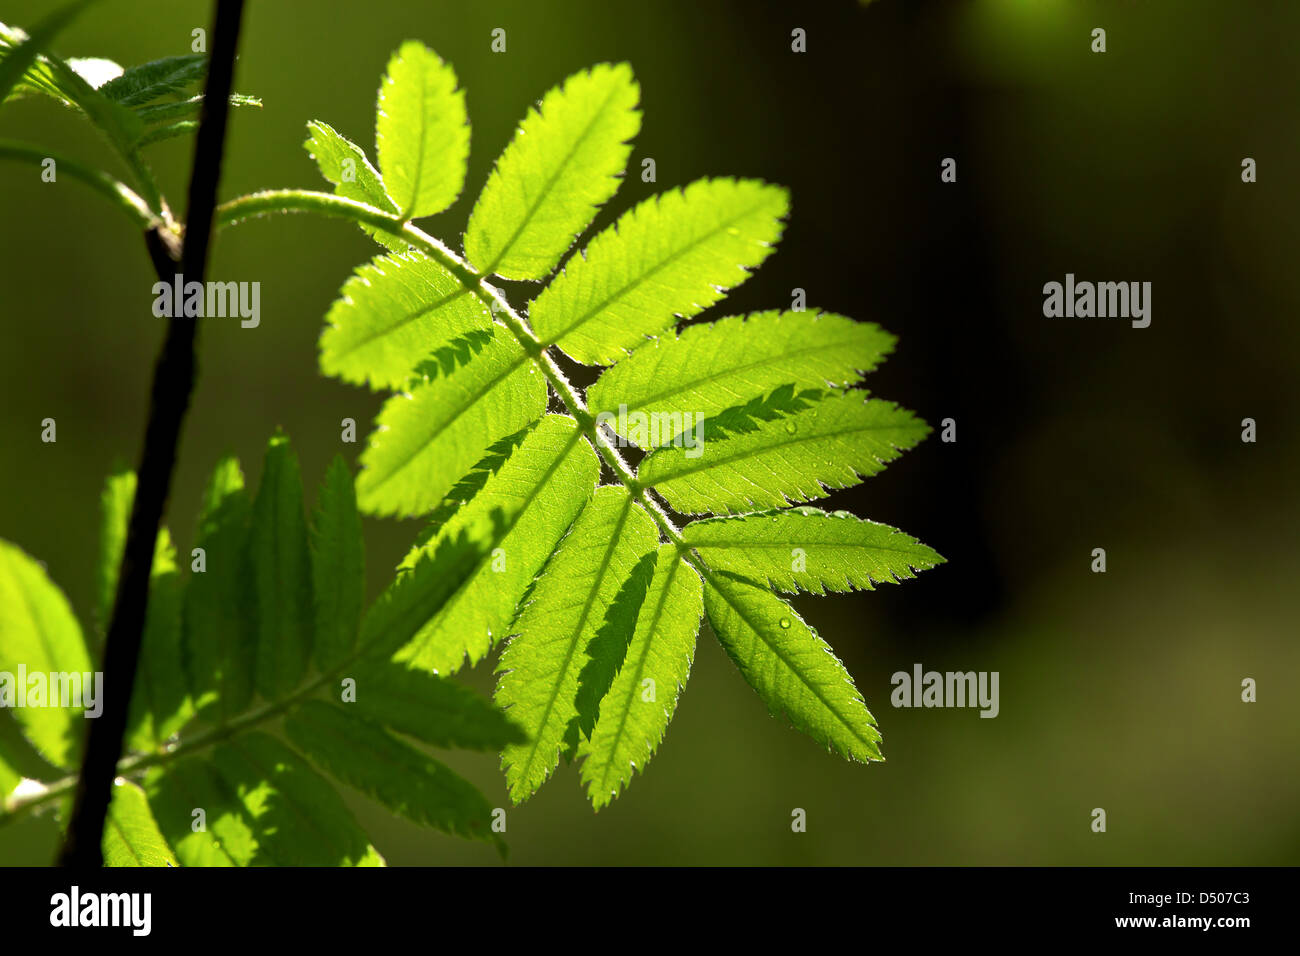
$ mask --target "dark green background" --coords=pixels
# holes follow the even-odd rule
[[[903,587],[797,603],[846,662],[882,726],[886,765],[846,765],[769,716],[706,630],[689,685],[659,756],[614,806],[593,816],[570,766],[507,820],[515,863],[1275,864],[1300,862],[1297,535],[1298,181],[1296,3],[1008,1],[793,4],[626,2],[374,2],[251,0],[236,85],[267,104],[232,118],[222,197],[275,186],[324,187],[301,145],[307,120],[321,118],[372,151],[374,94],[389,53],[405,38],[421,38],[457,68],[474,125],[467,193],[425,227],[457,247],[472,201],[526,106],[566,75],[600,60],[630,60],[642,85],[645,122],[632,159],[656,158],[656,186],[631,176],[598,225],[650,193],[709,175],[758,176],[791,187],[794,213],[777,255],[710,316],[789,305],[791,288],[806,288],[810,305],[880,322],[902,341],[870,387],[937,422],[956,418],[959,442],[931,440],[836,504],[910,531],[951,560]],[[43,185],[35,167],[0,165],[0,534],[40,558],[88,623],[102,478],[116,460],[136,461],[161,323],[150,315],[152,273],[140,239],[117,213],[70,178]],[[169,523],[187,551],[203,480],[220,453],[233,449],[256,476],[265,439],[278,424],[291,434],[313,486],[340,446],[338,420],[354,416],[364,433],[382,398],[318,375],[315,340],[340,283],[375,250],[357,230],[337,222],[285,217],[243,225],[218,237],[210,277],[262,282],[261,328],[213,319],[201,328],[201,377],[184,438]],[[188,51],[191,28],[210,25],[207,3],[108,0],[61,36],[58,52],[135,62]],[[919,662],[934,669],[1000,671],[1001,716],[984,721],[972,710],[896,710],[889,705],[890,675]],[[1153,281],[1153,325],[1042,318],[1041,286],[1069,272],[1082,279]],[[390,863],[495,863],[493,850],[411,827],[357,798],[353,803]],[[110,163],[94,133],[49,101],[30,101],[0,112],[0,134]],[[419,524],[366,520],[370,589],[379,592]],[[0,862],[47,862],[57,833],[48,818],[0,830]],[[166,194],[182,206],[191,140],[152,148]],[[455,757],[452,762],[505,805],[494,756]],[[0,21],[29,27],[52,5],[40,0],[0,0]],[[958,184],[939,184],[943,156],[958,158]],[[1108,573],[1089,573],[1092,548],[1108,549]],[[791,28],[808,29],[808,53],[790,53]],[[1259,703],[1239,702],[1241,679],[1259,681]],[[58,419],[58,444],[40,443],[42,418]],[[1258,419],[1259,443],[1239,441],[1244,416]],[[1258,160],[1259,183],[1240,182],[1242,157]],[[493,27],[508,30],[508,53],[488,51]],[[1109,52],[1091,54],[1089,32],[1106,28]],[[1092,808],[1107,809],[1108,833],[1090,832]],[[794,807],[808,811],[808,833],[790,832]],[[488,690],[488,663],[466,678]]]

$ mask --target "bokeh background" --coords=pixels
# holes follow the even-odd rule
[[[512,862],[528,864],[1294,864],[1300,862],[1298,458],[1300,79],[1293,56],[1300,6],[1292,2],[1042,0],[731,2],[254,0],[249,6],[235,88],[264,97],[265,109],[234,114],[221,195],[277,186],[325,187],[301,146],[306,121],[320,117],[371,151],[376,84],[391,51],[405,38],[423,39],[457,68],[474,122],[467,192],[425,228],[457,244],[474,197],[525,108],[558,80],[599,60],[630,60],[642,85],[645,122],[630,164],[656,159],[658,184],[630,177],[597,226],[648,194],[710,175],[758,176],[791,187],[794,211],[779,252],[708,317],[789,304],[792,288],[806,289],[810,305],[876,321],[900,336],[898,350],[869,384],[935,423],[954,417],[959,441],[930,440],[860,488],[829,502],[912,532],[950,560],[899,588],[797,602],[848,665],[883,728],[885,765],[843,764],[768,714],[706,629],[688,687],[659,755],[614,806],[593,816],[570,766],[507,819]],[[136,461],[161,325],[150,313],[152,273],[141,242],[117,213],[72,180],[43,185],[34,167],[0,165],[0,533],[43,560],[88,624],[102,478],[117,461]],[[351,415],[366,429],[382,398],[318,375],[315,349],[323,315],[352,268],[375,251],[363,234],[342,223],[288,217],[242,225],[219,235],[210,277],[262,282],[262,326],[252,331],[218,320],[202,326],[201,377],[183,440],[169,523],[187,551],[205,474],[223,451],[236,451],[255,480],[265,440],[278,424],[291,434],[313,486],[341,445],[338,420]],[[57,51],[133,63],[188,50],[191,28],[209,25],[209,4],[174,0],[109,0],[63,34]],[[1153,325],[1042,318],[1042,285],[1069,272],[1082,279],[1152,281]],[[1001,715],[890,707],[890,674],[919,662],[927,669],[1000,671]],[[390,864],[498,864],[493,850],[409,826],[359,797],[349,797]],[[6,107],[0,133],[113,165],[93,131],[49,101]],[[420,524],[366,519],[369,587],[377,595]],[[0,863],[45,863],[57,842],[53,821],[38,819],[0,830]],[[166,193],[182,203],[192,140],[151,148]],[[503,807],[507,797],[492,755],[451,760]],[[0,0],[0,21],[31,27],[50,0]],[[939,183],[941,158],[958,159],[958,183]],[[58,419],[58,444],[40,443],[42,418]],[[1108,573],[1090,573],[1092,548],[1107,549]],[[1258,703],[1240,702],[1242,678],[1258,680]],[[489,52],[494,27],[507,29],[508,53]],[[1258,421],[1258,443],[1239,440],[1244,416]],[[1107,29],[1107,53],[1090,52],[1092,28]],[[1242,158],[1257,159],[1258,183],[1241,182]],[[790,52],[794,27],[807,30],[807,54]],[[1108,811],[1106,834],[1089,829],[1094,807]],[[807,810],[807,833],[791,833],[792,809]],[[464,678],[489,690],[489,663]]]

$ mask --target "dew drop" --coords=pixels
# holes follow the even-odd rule
[[[779,624],[781,628],[786,629],[790,627],[791,623],[790,619],[784,617],[779,620]]]

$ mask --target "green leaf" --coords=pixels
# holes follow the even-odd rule
[[[878,746],[880,739],[874,720],[847,671],[825,643],[786,602],[765,589],[721,572],[710,575],[704,586],[704,605],[711,627],[732,660],[773,714],[784,713],[797,729],[846,758],[862,761],[882,760]]]
[[[772,251],[781,234],[789,203],[785,190],[753,180],[714,179],[694,181],[683,190],[667,192],[642,202],[593,239],[581,255],[570,258],[561,274],[535,300],[529,310],[529,319],[542,342],[556,345],[579,362],[610,365],[681,318],[692,317],[722,298],[727,290],[741,284]]]
[[[64,776],[64,772],[43,759],[23,734],[23,729],[13,716],[13,710],[8,707],[0,708],[0,820],[3,813],[5,799],[23,778],[39,781],[52,782]]]
[[[325,673],[342,663],[354,649],[359,632],[364,596],[364,545],[351,474],[342,457],[337,455],[328,470],[320,492],[311,535],[312,572],[315,598],[315,652],[318,669]]]
[[[100,87],[99,91],[110,100],[126,106],[141,106],[166,95],[177,92],[203,79],[206,75],[208,58],[203,54],[188,54],[163,58],[128,68],[119,76]]]
[[[48,57],[38,53],[6,96],[0,96],[0,103],[30,95],[43,95],[53,98],[66,107],[77,108],[70,93],[61,87],[58,76]],[[69,71],[79,76],[93,89],[124,72],[122,67],[113,61],[102,58],[70,58],[62,62]],[[26,43],[28,35],[20,29],[0,23],[0,63],[4,60],[11,50]]]
[[[110,867],[140,867],[176,865],[177,860],[157,827],[144,792],[138,785],[118,778],[114,783],[102,838],[103,865]]]
[[[475,465],[494,441],[516,431],[543,415],[546,405],[546,382],[519,344],[499,327],[472,359],[449,374],[416,388],[411,395],[397,395],[384,404],[362,459],[363,469],[357,480],[358,500],[363,510],[370,514],[407,516],[425,513],[439,505],[457,481]]]
[[[397,216],[399,212],[397,205],[387,193],[383,179],[359,146],[344,137],[327,124],[320,121],[308,122],[309,137],[302,145],[316,162],[321,173],[334,187],[337,195],[373,206],[386,213]],[[361,229],[388,248],[401,253],[409,248],[407,243],[390,234],[369,225],[361,224]]]
[[[143,121],[130,109],[114,102],[99,92],[81,72],[99,81],[103,63],[91,67],[87,61],[65,61],[47,52],[37,56],[19,71],[18,84],[12,89],[12,95],[27,91],[44,93],[66,105],[80,110],[94,123],[123,157],[130,157],[143,132]],[[5,74],[49,41],[31,40],[19,30],[0,26],[0,74]],[[62,15],[73,9],[85,6],[84,2],[63,7],[49,18],[47,24],[59,20],[59,26],[65,25]],[[11,91],[4,76],[0,76],[0,104],[10,97]],[[33,34],[35,38],[43,27],[38,27]]]
[[[159,531],[150,577],[145,626],[127,726],[126,744],[129,749],[143,751],[163,749],[173,735],[187,722],[194,712],[182,651],[181,636],[181,583],[174,549],[167,529],[163,527]]]
[[[392,655],[415,637],[438,613],[457,590],[478,568],[482,559],[495,542],[505,519],[498,511],[477,521],[462,522],[455,532],[447,534],[421,549],[416,557],[408,557],[409,570],[404,570],[371,607],[363,618],[360,643],[366,657]]]
[[[134,112],[144,122],[152,124],[188,118],[197,118],[200,114],[204,96],[200,94],[181,101],[169,102],[139,107]],[[263,104],[261,98],[242,94],[230,94],[228,101],[232,108],[250,107],[261,108]]]
[[[628,64],[601,64],[571,77],[545,95],[538,108],[531,109],[498,161],[471,214],[465,238],[466,256],[480,272],[512,279],[541,279],[550,274],[575,237],[589,225],[598,208],[616,192],[630,152],[629,142],[640,130],[639,89]]]
[[[455,201],[464,184],[470,135],[463,90],[457,90],[454,70],[420,42],[407,41],[392,57],[379,91],[376,116],[376,150],[386,189],[400,210],[401,219],[423,218],[441,212]]]
[[[437,614],[425,619],[414,637],[393,656],[408,667],[446,675],[457,670],[466,662],[477,663],[498,639],[505,637],[519,601],[593,491],[600,467],[591,446],[584,441],[574,419],[553,414],[544,418],[471,502],[455,514],[432,541],[413,552],[406,560],[407,567],[455,538],[486,515],[499,511],[507,522],[493,534],[486,554],[470,568],[466,582]]]
[[[259,841],[234,784],[226,780],[211,761],[197,757],[188,757],[151,770],[145,778],[145,788],[158,826],[183,866],[194,867],[249,866],[256,861],[263,864],[271,862],[265,852],[259,855]]]
[[[117,584],[136,487],[136,477],[133,471],[120,468],[106,480],[101,496],[100,550],[96,571],[96,614],[102,631],[107,631],[115,603]]]
[[[279,433],[269,441],[261,482],[253,508],[249,542],[257,632],[255,686],[263,698],[269,701],[279,700],[295,687],[303,677],[311,651],[314,616],[311,567],[298,464],[287,437]]]
[[[857,589],[873,590],[877,583],[897,583],[944,562],[940,555],[911,537],[884,524],[859,519],[844,511],[829,513],[807,506],[784,511],[700,520],[687,525],[681,533],[685,543],[696,550],[710,567],[731,572],[765,586],[791,593],[801,590],[819,594]]]
[[[227,792],[237,795],[239,812],[258,841],[256,852],[248,865],[353,866],[380,866],[385,864],[335,790],[292,750],[261,732],[241,735],[216,747],[212,758],[216,769],[227,785]],[[227,812],[223,805],[217,812]]]
[[[379,257],[360,267],[346,283],[326,317],[326,327],[320,339],[320,367],[324,373],[357,384],[368,384],[373,388],[397,388],[405,383],[420,360],[468,332],[492,330],[492,317],[487,308],[438,262],[418,252]]]
[[[606,486],[596,492],[538,579],[511,630],[518,635],[502,653],[495,699],[530,737],[527,742],[506,746],[501,754],[512,799],[518,804],[536,791],[554,769],[570,725],[580,723],[579,705],[580,673],[602,653],[621,662],[636,625],[639,601],[616,602],[618,591],[644,556],[655,552],[658,536],[653,520],[621,487]],[[593,649],[599,631],[610,628],[613,638]]]
[[[856,485],[926,437],[930,428],[910,413],[886,401],[863,398],[862,392],[833,393],[803,411],[757,425],[752,431],[715,441],[705,440],[702,448],[664,447],[645,457],[638,469],[638,480],[660,493],[676,511],[685,514],[725,511],[738,512],[786,506],[790,501],[806,501],[825,496],[829,491]]]
[[[85,681],[92,678],[91,662],[82,633],[63,592],[47,577],[44,567],[13,544],[0,539],[0,704],[15,708],[13,712],[26,737],[40,755],[55,767],[68,768],[77,762],[86,728],[81,707],[47,706],[51,700],[50,674],[57,674],[57,695],[70,694],[79,686],[84,695]],[[26,687],[19,686],[22,674],[26,674]],[[102,694],[102,682],[96,682],[97,691]],[[23,699],[27,706],[16,706]]]
[[[581,742],[578,753],[584,758],[580,772],[595,810],[609,804],[631,781],[635,769],[643,771],[662,741],[680,693],[687,683],[703,611],[702,582],[697,572],[679,558],[676,545],[667,544],[660,546],[655,572],[636,623],[636,630],[616,678],[601,703],[599,717],[589,739]]]
[[[197,709],[205,716],[223,723],[246,709],[252,697],[257,646],[257,625],[252,592],[252,570],[248,546],[251,508],[239,462],[229,455],[218,462],[206,487],[199,523],[197,546],[203,550],[204,571],[191,573],[186,584],[182,608],[182,641]]]
[[[4,808],[6,799],[13,791],[24,776],[14,765],[17,761],[10,751],[12,742],[5,737],[5,731],[11,731],[21,738],[12,724],[12,720],[7,713],[0,712],[0,809]]]
[[[856,383],[891,351],[895,338],[878,327],[831,313],[767,311],[688,326],[678,335],[669,334],[650,341],[604,373],[586,394],[592,414],[624,415],[606,422],[626,438],[626,416],[691,412],[693,421],[702,416],[712,417],[788,383],[800,389],[846,386]],[[682,429],[660,429],[660,444],[669,443]]]
[[[450,679],[412,670],[388,661],[365,663],[356,674],[357,696],[350,708],[392,730],[415,737],[435,747],[496,751],[507,744],[525,741],[527,734],[487,699]]]
[[[152,129],[141,137],[137,143],[137,147],[142,147],[197,132],[200,124],[195,120],[183,120],[174,123]]]
[[[75,0],[50,13],[27,35],[9,28],[8,32],[13,41],[0,46],[3,55],[0,59],[0,103],[7,99],[11,90],[15,87],[58,33],[72,22],[85,9],[98,0]]]
[[[525,427],[492,443],[478,463],[456,483],[441,504],[428,517],[428,522],[417,539],[417,546],[422,545],[432,538],[463,506],[471,501],[482,489],[490,478],[501,468],[537,424],[531,423]]]
[[[357,789],[413,822],[465,837],[499,842],[491,827],[492,808],[478,790],[446,766],[385,732],[380,726],[336,706],[309,700],[287,718],[285,728],[289,737],[309,758],[333,777]]]

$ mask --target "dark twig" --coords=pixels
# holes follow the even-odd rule
[[[175,315],[169,319],[165,342],[154,372],[149,417],[112,616],[103,660],[105,706],[99,718],[91,722],[72,812],[59,862],[64,866],[102,867],[102,834],[129,713],[129,706],[141,650],[155,541],[168,496],[183,421],[196,377],[196,319]],[[146,242],[160,281],[171,282],[178,271],[186,282],[203,282],[220,174],[237,45],[244,0],[217,0],[213,44],[188,193],[187,224],[178,262],[171,237],[157,228],[146,234]]]

